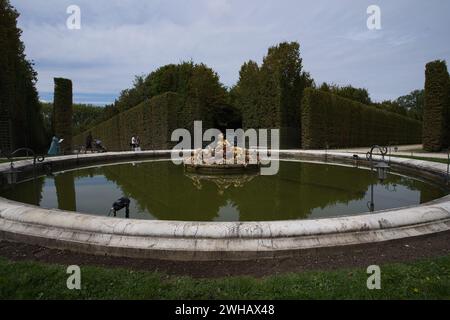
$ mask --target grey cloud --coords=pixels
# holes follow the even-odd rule
[[[450,10],[450,2],[443,0],[420,1],[356,0],[331,1],[265,0],[195,0],[191,1],[177,0],[100,0],[96,1],[78,0],[12,0],[21,14],[20,25],[24,31],[23,37],[28,57],[34,60],[39,74],[38,89],[42,92],[51,92],[55,75],[72,78],[76,92],[96,94],[109,93],[117,95],[119,91],[130,86],[135,75],[149,72],[162,65],[191,59],[197,62],[204,62],[217,71],[223,83],[231,87],[237,80],[239,69],[244,61],[251,59],[261,62],[268,47],[282,41],[298,41],[301,45],[304,66],[319,83],[323,81],[366,87],[375,100],[393,98],[423,86],[423,70],[425,62],[435,59],[450,59],[450,49],[447,41],[450,24],[447,14]],[[382,31],[369,31],[366,27],[366,7],[376,2],[382,9]],[[66,30],[66,7],[71,4],[78,4],[82,11],[82,29],[78,31]]]

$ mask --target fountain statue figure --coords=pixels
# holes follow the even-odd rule
[[[185,170],[189,172],[206,173],[214,173],[216,172],[221,174],[232,173],[240,173],[248,171],[254,171],[259,169],[261,164],[258,151],[256,150],[250,150],[236,146],[233,146],[229,141],[224,138],[223,134],[219,134],[215,146],[209,146],[204,149],[197,149],[192,152],[190,156],[183,159]]]

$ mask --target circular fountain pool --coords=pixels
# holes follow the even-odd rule
[[[0,239],[30,243],[35,245],[100,255],[177,260],[241,260],[292,256],[305,249],[372,243],[425,235],[450,230],[450,196],[445,196],[449,180],[446,164],[392,157],[390,161],[392,171],[383,183],[378,182],[375,173],[365,168],[356,168],[351,165],[368,166],[368,162],[348,153],[294,150],[277,152],[281,160],[279,173],[273,176],[246,175],[242,176],[192,175],[167,160],[172,156],[169,150],[137,152],[112,152],[100,154],[74,155],[49,158],[34,171],[32,160],[17,161],[20,183],[13,188],[2,190],[0,200]],[[112,218],[106,216],[113,202],[123,196],[131,198],[131,219]],[[34,173],[54,172],[54,176],[48,176],[25,182]],[[372,185],[376,212],[368,212],[367,205],[372,189]],[[10,168],[7,164],[0,164],[0,173],[4,176]],[[119,218],[125,214],[119,211]]]
[[[36,181],[31,180],[20,183],[11,188],[2,191],[0,195],[6,198],[47,208],[54,208],[103,216],[107,216],[113,202],[123,196],[128,197],[131,201],[129,217],[135,219],[188,221],[265,221],[323,218],[361,214],[367,212],[373,186],[375,210],[389,209],[421,204],[444,196],[446,192],[439,187],[415,178],[393,173],[384,182],[379,182],[375,174],[366,168],[357,168],[350,166],[287,160],[281,161],[278,174],[271,176],[263,176],[254,174],[214,176],[200,175],[185,172],[182,166],[174,165],[170,160],[151,160],[82,168],[56,173],[52,176],[39,177]],[[125,212],[118,212],[118,217],[124,217]]]

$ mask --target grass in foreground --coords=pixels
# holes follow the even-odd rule
[[[139,272],[121,269],[110,269],[95,267],[81,266],[81,290],[68,290],[66,286],[67,277],[66,266],[50,265],[33,262],[12,262],[0,257],[0,299],[7,299],[450,299],[450,256],[406,264],[394,264],[381,266],[381,290],[367,290],[366,283],[368,275],[365,269],[359,269],[319,272],[320,271],[280,275],[257,279],[250,277],[229,277],[221,279],[195,279],[187,277],[171,277],[155,272]]]

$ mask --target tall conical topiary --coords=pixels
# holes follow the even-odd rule
[[[54,81],[55,86],[54,93],[54,132],[56,136],[60,139],[64,139],[61,145],[61,151],[65,153],[71,153],[72,149],[72,81],[68,79],[59,78],[55,78]]]
[[[445,61],[438,60],[427,63],[425,73],[425,89],[424,104],[423,127],[423,146],[426,151],[439,151],[448,145],[447,137],[449,126],[448,122],[449,94],[448,90],[449,86],[449,76]]]

